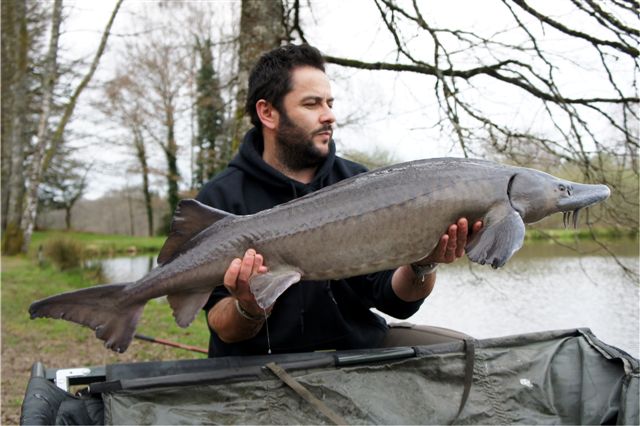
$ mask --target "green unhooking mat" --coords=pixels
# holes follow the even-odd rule
[[[67,408],[78,410],[78,418],[96,423],[117,424],[452,424],[639,424],[639,361],[624,352],[599,341],[588,329],[555,331],[439,345],[343,352],[224,358],[207,360],[107,365],[104,379],[90,384],[83,397],[73,397]],[[22,419],[25,424],[44,424],[74,417],[55,412],[45,419],[37,405],[51,407],[52,403],[42,404],[42,389],[37,399],[27,388]],[[102,400],[103,413],[95,414],[96,401]]]

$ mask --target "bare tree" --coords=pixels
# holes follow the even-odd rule
[[[147,234],[151,237],[154,233],[154,224],[152,198],[150,183],[150,171],[147,145],[145,141],[144,122],[144,110],[141,104],[144,97],[140,87],[130,78],[128,69],[105,84],[105,101],[95,105],[100,111],[116,123],[119,127],[124,128],[127,134],[125,138],[133,149],[142,181],[142,190],[147,222]],[[127,190],[129,201],[131,196]]]
[[[179,199],[179,191],[183,183],[177,161],[186,151],[186,141],[191,140],[192,172],[191,186],[196,181],[202,181],[230,159],[229,106],[233,101],[235,75],[229,61],[235,55],[227,52],[237,45],[234,39],[216,24],[214,12],[217,6],[211,3],[196,3],[162,2],[141,6],[137,17],[119,52],[120,60],[115,74],[105,86],[106,104],[94,103],[95,107],[111,118],[111,122],[126,131],[127,145],[133,146],[142,177],[150,233],[153,228],[149,177],[159,152],[163,158],[163,166],[156,166],[154,170],[159,171],[166,176],[166,190],[168,205],[161,227],[166,228]],[[214,69],[214,48],[218,49],[215,63],[220,69]],[[233,83],[228,82],[233,76]]]
[[[62,0],[54,0],[51,24],[51,33],[48,51],[45,62],[42,106],[37,130],[36,143],[31,156],[30,166],[27,172],[27,191],[25,195],[24,206],[21,223],[23,230],[22,252],[27,252],[37,213],[37,195],[45,169],[44,160],[47,153],[49,138],[48,139],[49,121],[53,104],[53,97],[58,70],[58,63],[57,59],[60,30],[62,19]],[[54,150],[58,147],[50,146]]]
[[[24,158],[24,143],[23,118],[29,117],[26,113],[28,94],[28,63],[29,41],[27,27],[27,19],[26,2],[22,0],[13,2],[1,2],[2,36],[2,118],[1,122],[2,130],[2,226],[4,233],[3,249],[15,252],[21,246],[11,248],[6,245],[15,239],[6,238],[7,234],[18,235],[21,215],[21,205],[24,189],[24,180],[22,176],[22,165]]]
[[[188,48],[178,42],[177,37],[168,37],[164,34],[150,33],[147,37],[132,43],[127,47],[126,57],[129,64],[129,77],[135,86],[141,101],[142,113],[140,123],[144,132],[161,150],[165,158],[166,166],[167,194],[170,213],[174,211],[179,200],[179,187],[180,173],[178,167],[178,144],[176,127],[180,116],[189,107],[185,105],[188,79]]]
[[[68,99],[63,105],[60,120],[52,126],[51,120],[54,103],[54,94],[58,80],[59,70],[58,57],[60,30],[62,19],[62,0],[56,0],[53,4],[51,19],[50,35],[47,53],[43,62],[42,73],[41,100],[38,112],[38,123],[34,146],[30,148],[28,161],[26,163],[24,179],[21,185],[26,188],[23,201],[15,198],[19,194],[12,190],[9,195],[9,205],[19,206],[21,213],[21,218],[18,225],[7,223],[7,230],[14,230],[5,233],[5,248],[7,254],[13,254],[19,246],[24,253],[28,250],[37,214],[37,202],[38,190],[42,182],[43,176],[63,139],[65,129],[74,112],[79,96],[92,79],[106,46],[110,30],[122,0],[117,2],[109,21],[102,35],[98,49],[89,68]],[[23,167],[17,147],[12,145],[12,150],[16,150],[16,156],[12,156],[12,176],[17,170],[14,166]],[[14,83],[19,86],[24,79],[19,79]],[[13,118],[24,119],[14,113]],[[23,143],[21,150],[27,149]],[[6,244],[9,240],[12,244]]]
[[[1,2],[2,83],[1,122],[2,132],[2,208],[3,249],[5,253],[15,253],[20,251],[22,243],[20,226],[25,188],[24,164],[30,149],[31,140],[35,132],[37,117],[33,112],[42,92],[40,87],[41,61],[39,57],[49,20],[47,9],[37,2],[28,2],[24,0]]]
[[[615,191],[622,188],[608,167],[627,168],[638,181],[638,99],[636,81],[631,75],[639,70],[638,3],[633,0],[597,2],[590,0],[572,0],[573,13],[556,18],[540,10],[541,4],[530,4],[523,0],[502,0],[498,2],[512,19],[510,27],[487,35],[465,27],[440,26],[428,4],[416,1],[372,0],[383,27],[395,46],[394,61],[370,61],[335,56],[325,51],[328,62],[346,67],[370,70],[384,70],[424,75],[433,81],[433,94],[441,110],[440,130],[455,138],[465,156],[480,156],[492,151],[513,162],[527,165],[534,156],[544,153],[559,162],[578,167],[584,180],[608,183]],[[512,116],[502,117],[492,114],[479,100],[504,92],[523,97],[543,114],[536,119],[550,123],[548,131],[533,131],[516,123]],[[599,73],[600,81],[609,85],[594,95],[587,89],[577,96],[571,85],[573,79],[567,79],[567,72]],[[299,0],[291,0],[291,27],[301,40],[307,41],[302,5]],[[580,58],[572,57],[570,52],[559,52],[553,49],[560,38],[570,39],[574,50],[580,52]],[[623,225],[638,228],[638,217]]]

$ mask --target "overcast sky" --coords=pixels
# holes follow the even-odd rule
[[[461,156],[457,143],[447,135],[442,135],[435,126],[440,117],[433,91],[434,78],[408,73],[374,72],[351,69],[330,65],[327,71],[332,78],[337,119],[355,114],[361,117],[357,124],[337,129],[335,136],[339,150],[350,149],[369,151],[379,148],[388,151],[399,161],[440,156]],[[395,61],[394,45],[379,17],[379,13],[371,0],[312,0],[313,16],[306,15],[306,34],[308,39],[326,54],[372,61]],[[419,2],[429,9],[430,18],[441,27],[462,27],[488,36],[507,29],[512,23],[500,1],[450,0]],[[62,41],[70,56],[89,55],[93,53],[115,1],[105,0],[98,2],[80,0],[75,2],[65,1],[66,6],[73,5]],[[498,115],[531,131],[543,133],[551,129],[551,124],[539,119],[541,111],[524,95],[495,86],[488,91],[492,95],[476,99],[483,109],[494,111]],[[118,61],[117,53],[125,35],[131,32],[131,22],[136,20],[146,2],[129,0],[125,2],[115,24],[108,51],[101,62],[98,80],[111,75]],[[99,167],[106,163],[112,165],[96,173],[89,192],[91,198],[97,197],[109,187],[121,187],[126,174],[122,170],[122,153],[114,147],[99,150]],[[588,71],[581,70],[579,78],[572,69],[562,75],[572,95],[597,94],[603,78],[590,76]],[[550,7],[553,15],[580,25],[569,1],[537,2],[536,7]],[[563,37],[553,37],[547,46],[577,63],[581,62],[581,52],[572,50],[572,43]],[[188,181],[189,168],[188,141],[183,139],[180,164],[182,176]],[[215,4],[224,12],[238,7],[238,1],[215,0]],[[78,114],[81,119],[90,99],[95,99],[95,94],[85,93]],[[96,154],[95,140],[89,153],[89,157]],[[629,73],[630,82],[633,70],[621,68],[620,72]],[[425,60],[429,60],[429,52],[419,52]],[[420,39],[415,39],[416,51],[420,50]],[[88,127],[82,119],[75,124]],[[102,132],[98,125],[94,131]],[[157,158],[159,167],[163,159]],[[584,32],[594,31],[585,27]],[[534,27],[533,32],[541,30]]]

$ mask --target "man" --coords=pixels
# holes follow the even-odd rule
[[[396,318],[407,318],[417,311],[435,283],[435,268],[438,263],[450,263],[463,256],[469,231],[467,220],[462,217],[456,224],[452,224],[433,252],[417,264],[403,266],[395,270],[337,281],[317,282],[303,281],[291,287],[270,307],[263,311],[257,304],[249,288],[250,277],[268,271],[268,260],[250,248],[242,259],[235,259],[226,271],[223,287],[216,288],[205,308],[211,333],[209,356],[237,355],[376,347],[389,344],[392,335],[385,321],[369,309],[374,307]],[[250,76],[246,108],[254,127],[246,134],[238,154],[231,162],[228,168],[205,185],[197,197],[199,201],[219,209],[242,215],[254,213],[294,199],[365,171],[364,167],[336,156],[332,137],[335,120],[330,82],[324,71],[324,61],[318,50],[307,45],[286,45],[261,56]],[[473,232],[480,230],[481,222],[473,224]]]

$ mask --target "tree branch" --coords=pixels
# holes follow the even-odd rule
[[[498,71],[505,66],[509,64],[514,64],[525,65],[513,60],[508,60],[492,65],[479,67],[466,70],[457,70],[451,69],[439,70],[432,66],[424,65],[378,62],[366,62],[353,59],[342,58],[330,55],[325,55],[325,60],[329,63],[354,68],[368,70],[407,71],[425,75],[436,76],[439,74],[450,77],[457,77],[465,79],[480,75],[487,75],[510,84],[520,87],[540,99],[571,104],[606,103],[611,103],[616,104],[640,102],[640,97],[606,98],[601,97],[595,98],[569,98],[546,93],[536,88],[517,79],[501,75]]]
[[[626,54],[631,56],[632,58],[636,58],[640,55],[640,51],[634,47],[629,45],[607,40],[602,40],[580,31],[574,30],[558,22],[539,12],[535,9],[531,7],[523,0],[510,0],[515,4],[539,20],[568,35],[586,40],[597,46],[598,45],[602,45],[611,47]]]

